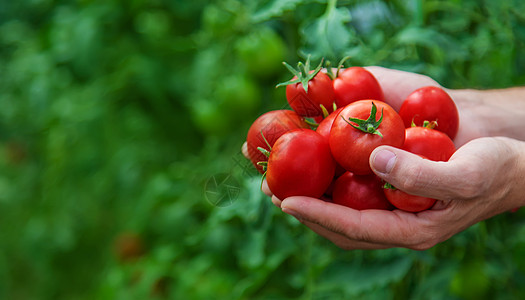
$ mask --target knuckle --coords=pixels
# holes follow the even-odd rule
[[[402,176],[398,176],[398,177],[400,181],[398,188],[404,191],[408,192],[412,192],[417,190],[421,188],[421,184],[423,175],[421,167],[419,165],[415,165],[406,171],[406,175]]]
[[[479,196],[482,191],[485,184],[482,172],[472,168],[466,168],[462,175],[462,179],[459,179],[456,191],[456,197],[460,199],[473,199]]]

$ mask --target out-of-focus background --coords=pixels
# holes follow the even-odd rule
[[[342,251],[275,208],[259,189],[260,177],[239,151],[251,122],[265,110],[287,107],[283,89],[274,85],[291,78],[280,62],[294,64],[310,55],[315,62],[324,57],[334,62],[349,54],[349,65],[379,65],[427,74],[449,88],[494,88],[525,84],[525,2],[521,0],[392,0],[388,1],[234,0],[75,0],[1,0],[0,13],[0,299],[525,299],[525,212],[507,213],[479,224],[429,250]]]

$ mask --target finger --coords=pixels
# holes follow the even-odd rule
[[[364,246],[374,244],[378,247],[404,247],[414,249],[427,249],[440,241],[440,236],[434,233],[435,226],[431,226],[425,218],[421,218],[416,214],[401,211],[369,210],[358,211],[350,208],[308,197],[289,197],[281,203],[282,210],[302,221],[317,224],[336,234],[344,236],[351,240],[358,241]],[[434,214],[441,214],[442,211],[435,211]]]
[[[269,187],[266,179],[264,179],[261,186],[261,191],[262,189],[263,193],[270,197],[274,196],[273,195],[273,194],[270,189]]]
[[[275,195],[271,197],[272,203],[276,206],[280,208],[281,208],[281,203],[283,202],[279,199],[278,199]]]
[[[250,159],[249,154],[247,143],[248,142],[244,142],[241,148],[242,152],[243,155],[248,159]]]
[[[329,240],[337,246],[345,250],[349,250],[362,249],[364,250],[392,248],[394,246],[364,242],[350,239],[340,234],[333,232],[319,224],[308,221],[303,220],[301,223],[308,227],[317,234]]]
[[[463,181],[464,169],[460,169],[460,164],[451,161],[447,162],[437,162],[424,159],[419,156],[400,149],[388,146],[380,146],[373,151],[370,157],[370,165],[375,174],[387,182],[399,189],[410,194],[418,195],[443,200],[451,200],[457,198],[459,189],[457,185]]]

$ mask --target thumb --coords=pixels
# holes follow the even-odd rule
[[[438,162],[425,159],[419,156],[400,149],[388,146],[379,146],[371,153],[370,160],[370,165],[375,174],[387,182],[406,193],[443,200],[448,200],[454,198],[453,191],[462,178],[457,178],[461,172],[459,172],[454,164],[446,162]]]

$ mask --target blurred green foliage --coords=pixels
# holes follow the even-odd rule
[[[335,61],[348,54],[352,65],[379,65],[427,74],[449,88],[498,88],[525,83],[525,2],[518,0],[409,0],[372,1],[254,0],[171,1],[121,0],[0,0],[0,226],[0,299],[481,299],[521,299],[525,297],[525,213],[504,214],[481,223],[427,251],[418,252],[401,249],[374,251],[343,251],[314,234],[292,218],[279,212],[259,190],[260,177],[239,152],[249,125],[261,112],[285,106],[284,91],[273,86],[289,77],[281,63],[284,59],[292,65],[310,55],[315,61],[323,57]]]

